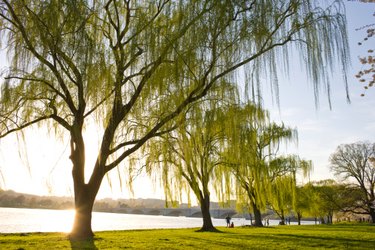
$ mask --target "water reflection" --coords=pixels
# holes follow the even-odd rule
[[[0,232],[4,233],[25,232],[69,232],[71,229],[74,217],[74,210],[59,210],[37,209],[4,208],[0,208],[0,219],[1,223],[0,228]]]

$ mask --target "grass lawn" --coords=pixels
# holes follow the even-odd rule
[[[0,234],[0,249],[96,249],[123,249],[127,248],[140,249],[375,249],[375,226],[366,224],[338,224],[334,225],[330,225],[286,226],[282,226],[259,228],[252,227],[220,228],[221,233],[207,233],[195,232],[195,229],[171,229],[149,230],[113,231],[97,232],[93,242],[70,242],[66,234],[60,233],[41,233],[19,234]]]

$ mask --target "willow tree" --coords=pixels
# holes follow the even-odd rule
[[[285,69],[290,56],[289,51],[298,51],[316,87],[315,93],[319,92],[318,85],[328,86],[327,73],[336,61],[341,63],[345,71],[347,63],[347,51],[346,24],[341,1],[336,1],[330,6],[320,6],[321,1],[293,0],[232,1],[226,0],[183,1],[171,0],[148,1],[126,0],[64,0],[58,1],[0,0],[0,31],[1,40],[7,50],[10,62],[2,87],[0,120],[0,137],[25,129],[35,124],[60,128],[57,132],[70,140],[70,156],[72,167],[76,214],[71,238],[92,238],[91,219],[92,207],[103,178],[109,171],[122,165],[129,166],[128,159],[151,138],[158,136],[175,127],[176,118],[192,104],[207,94],[214,85],[221,80],[232,77],[237,69],[244,65],[258,76],[266,70],[276,79],[278,65]],[[89,176],[85,176],[85,143],[83,135],[86,126],[91,120],[96,120],[102,134],[96,161]]]
[[[297,196],[296,192],[297,188],[296,184],[297,180],[296,176],[298,172],[302,172],[305,177],[312,169],[312,165],[311,161],[301,160],[298,156],[292,155],[284,156],[273,159],[271,163],[269,168],[270,184],[270,192],[268,196],[268,201],[271,208],[279,217],[281,221],[280,222],[281,225],[285,225],[285,216],[291,213],[292,209],[296,207],[296,202]]]
[[[148,160],[149,171],[158,174],[162,181],[167,200],[173,201],[177,199],[181,201],[184,194],[188,195],[189,204],[191,199],[190,194],[192,192],[200,206],[203,219],[203,224],[200,231],[217,231],[212,222],[210,212],[211,193],[213,189],[219,191],[230,191],[230,186],[221,187],[222,180],[225,176],[221,155],[226,144],[229,125],[227,121],[231,118],[227,106],[236,99],[236,91],[225,83],[221,87],[216,89],[198,104],[193,107],[186,113],[185,118],[176,129],[158,139],[150,143],[150,152]],[[154,167],[157,163],[159,168]]]
[[[308,186],[307,184],[305,185],[296,187],[296,199],[294,204],[293,209],[297,218],[297,221],[298,225],[301,225],[301,219],[305,216],[309,214],[311,204],[310,203],[310,195]]]
[[[297,140],[297,130],[287,127],[283,124],[279,125],[270,121],[268,112],[257,106],[249,104],[243,107],[239,107],[235,115],[235,121],[236,123],[235,130],[232,134],[227,154],[227,159],[231,167],[231,170],[236,179],[237,189],[243,189],[247,196],[246,199],[249,201],[251,209],[254,214],[255,226],[262,226],[261,212],[266,208],[267,196],[270,184],[274,177],[275,171],[270,171],[272,161],[278,156],[281,142],[289,143]]]
[[[358,208],[358,195],[358,190],[354,189],[348,185],[344,184],[339,184],[333,180],[329,179],[311,183],[310,188],[312,211],[322,224],[332,224],[334,214],[338,212],[350,212],[350,210],[345,210],[349,208],[349,204],[353,206]]]

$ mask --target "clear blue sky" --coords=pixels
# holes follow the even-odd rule
[[[362,66],[358,61],[358,56],[365,55],[369,45],[374,49],[375,39],[371,40],[365,47],[361,47],[356,44],[362,40],[365,34],[365,30],[355,31],[360,27],[367,24],[375,23],[375,4],[369,4],[354,2],[347,2],[347,13],[349,40],[351,50],[352,66],[348,75],[351,100],[351,104],[347,104],[345,89],[339,72],[334,72],[331,83],[332,91],[332,109],[330,111],[326,96],[322,93],[320,97],[320,104],[318,109],[315,108],[313,89],[306,78],[297,67],[290,73],[290,79],[280,79],[280,107],[273,103],[270,97],[266,94],[264,98],[266,108],[270,110],[272,118],[277,121],[282,121],[292,127],[297,127],[299,134],[299,143],[297,148],[290,147],[288,153],[296,153],[305,159],[314,161],[314,172],[311,176],[311,180],[320,180],[334,177],[329,171],[329,155],[333,153],[338,145],[345,143],[349,143],[366,140],[375,142],[375,89],[368,90],[365,97],[360,97],[363,87],[354,76]],[[32,130],[26,133],[29,149],[27,153],[28,163],[24,160],[20,160],[19,154],[26,155],[16,150],[18,146],[16,136],[0,140],[0,167],[5,179],[5,185],[0,179],[0,187],[17,191],[38,194],[72,195],[72,182],[70,174],[70,163],[68,157],[69,151],[66,144],[57,144],[52,139],[42,137],[47,132],[38,133]],[[160,190],[153,193],[153,186],[141,177],[136,183],[135,196],[144,198],[151,197],[163,198]],[[112,192],[108,187],[108,181],[104,181],[98,197],[106,197],[110,196],[127,198],[129,194],[126,190],[122,191],[116,179],[117,173],[111,173],[114,177]],[[0,55],[0,66],[4,67],[5,63],[4,55]],[[97,142],[93,139],[89,144],[93,145]],[[49,155],[47,148],[55,153]],[[268,91],[266,86],[264,92]]]
[[[271,111],[272,117],[276,120],[282,121],[292,127],[297,127],[299,134],[299,144],[297,149],[290,148],[290,152],[297,152],[302,158],[314,160],[314,172],[311,177],[316,180],[326,179],[335,177],[329,171],[329,157],[335,150],[338,145],[345,143],[350,143],[367,140],[375,143],[375,89],[369,89],[364,97],[359,96],[364,91],[363,87],[354,76],[363,67],[359,62],[358,57],[366,54],[369,48],[375,49],[375,39],[370,40],[362,46],[358,46],[358,42],[362,41],[366,34],[366,29],[358,31],[355,30],[365,25],[375,23],[375,18],[373,14],[375,11],[375,3],[346,2],[349,40],[352,61],[348,77],[351,101],[351,105],[347,103],[345,89],[340,72],[334,72],[331,80],[332,94],[332,110],[329,109],[329,105],[325,94],[321,93],[319,108],[315,108],[313,89],[305,76],[301,74],[298,68],[291,72],[291,79],[280,81],[280,112],[277,105],[273,105],[271,98],[265,100],[266,107]]]

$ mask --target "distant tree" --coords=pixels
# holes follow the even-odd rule
[[[340,210],[341,206],[340,205],[341,199],[339,189],[339,187],[334,180],[324,180],[318,182],[313,185],[313,189],[315,193],[318,198],[317,202],[319,209],[319,214],[320,220],[322,224],[332,224],[332,219],[335,212]]]
[[[61,129],[54,131],[69,139],[76,212],[74,223],[70,237],[74,239],[92,238],[91,215],[94,201],[104,177],[109,171],[122,165],[135,169],[131,160],[136,152],[148,141],[173,129],[181,113],[185,112],[190,106],[203,97],[221,80],[233,80],[237,69],[245,65],[249,82],[260,84],[259,76],[268,70],[277,97],[277,68],[285,70],[291,54],[298,50],[315,87],[314,92],[318,96],[321,83],[329,90],[328,74],[335,61],[340,62],[346,74],[348,58],[348,47],[346,33],[346,22],[341,1],[335,1],[326,8],[321,6],[319,1],[292,0],[284,1],[277,0],[267,1],[178,1],[174,0],[142,1],[132,0],[49,1],[0,0],[0,36],[11,60],[2,87],[0,111],[0,138],[37,124]],[[85,127],[94,121],[101,127],[101,141],[91,176],[87,176],[84,133]]]
[[[308,214],[311,216],[315,218],[315,224],[319,223],[318,222],[318,218],[321,218],[325,216],[325,212],[321,210],[321,200],[319,195],[316,191],[313,183],[309,183],[304,186],[307,188],[309,196],[309,203],[310,205],[308,210]]]
[[[28,207],[33,208],[37,207],[37,199],[35,197],[31,197],[29,200]],[[74,208],[74,206],[73,206],[70,208]]]
[[[350,216],[355,215],[360,216],[368,214],[363,209],[363,205],[365,202],[366,198],[364,194],[360,188],[356,185],[350,183],[348,184],[337,184],[336,190],[335,190],[337,197],[338,195],[338,200],[336,203],[338,204],[339,208],[337,215],[337,219],[339,219],[339,217],[348,215]]]
[[[287,214],[291,214],[293,208],[295,207],[297,196],[296,192],[297,188],[296,184],[297,180],[296,178],[297,172],[302,172],[305,177],[312,169],[312,165],[311,161],[302,160],[297,156],[291,155],[289,156],[282,156],[272,160],[269,165],[270,187],[268,202],[272,210],[279,216],[281,225],[285,225],[285,217]]]
[[[370,215],[373,223],[375,223],[375,169],[373,164],[371,161],[375,156],[375,144],[367,142],[357,142],[359,143],[346,144],[340,145],[330,157],[331,169],[335,175],[342,177],[345,180],[352,180],[361,190],[364,196],[364,200],[361,206],[364,212],[358,210],[358,213],[364,213]]]
[[[271,186],[271,194],[269,202],[271,208],[277,215],[280,219],[280,225],[285,225],[285,216],[290,213],[293,206],[293,200],[295,192],[296,183],[294,178],[290,176],[280,176],[274,180]]]
[[[10,195],[3,193],[2,195],[1,193],[0,200],[0,206],[7,207],[12,207],[14,203],[13,202],[13,197],[10,196]]]
[[[310,200],[311,194],[311,190],[308,185],[308,184],[305,185],[296,187],[296,197],[295,202],[293,207],[293,211],[295,212],[297,219],[298,226],[299,225],[301,225],[301,219],[306,216],[310,216],[311,199]]]
[[[345,184],[340,184],[333,180],[327,179],[328,180],[323,180],[306,184],[304,187],[307,191],[306,193],[309,195],[308,200],[309,208],[306,212],[310,215],[320,219],[321,223],[328,224],[333,223],[333,215],[339,216],[339,212],[341,214],[351,213],[361,199],[361,194],[358,188],[351,185]]]
[[[96,211],[107,211],[111,208],[109,204],[107,202],[103,201],[97,201],[94,203],[93,210]]]
[[[45,198],[40,200],[38,205],[43,208],[52,208],[54,204],[54,203],[51,199]]]
[[[19,196],[15,197],[15,201],[14,199],[15,204],[17,207],[21,207],[25,206],[26,197],[23,195],[17,195]]]
[[[241,194],[236,198],[239,200],[246,199],[240,203],[249,202],[249,206],[254,214],[255,226],[262,226],[261,212],[266,208],[266,204],[269,193],[268,191],[272,181],[276,179],[279,175],[285,174],[287,168],[277,168],[272,166],[272,161],[278,157],[279,150],[281,142],[294,142],[297,138],[297,131],[282,124],[281,125],[271,122],[269,116],[268,112],[257,106],[249,104],[237,109],[234,115],[236,124],[229,143],[227,154],[227,161],[236,180],[237,190],[241,189],[245,192],[240,191],[236,193]],[[241,196],[246,193],[246,197]]]
[[[74,209],[74,206],[73,202],[69,201],[65,201],[61,203],[60,202],[59,208],[62,209]]]
[[[195,196],[200,206],[203,219],[203,225],[200,231],[217,231],[212,222],[210,213],[211,191],[215,188],[217,192],[224,191],[221,184],[225,169],[222,166],[221,154],[227,141],[227,131],[230,125],[230,109],[225,101],[231,102],[236,99],[236,93],[230,94],[231,90],[224,84],[217,95],[209,94],[206,100],[195,106],[190,109],[185,118],[176,129],[165,135],[161,136],[158,143],[155,139],[149,147],[151,152],[148,158],[150,170],[150,172],[156,172],[155,162],[159,162],[160,168],[159,172],[164,188],[167,200],[180,200],[184,191],[190,196],[190,189]],[[224,192],[232,190],[228,186]],[[218,183],[219,189],[215,187],[214,183]]]

